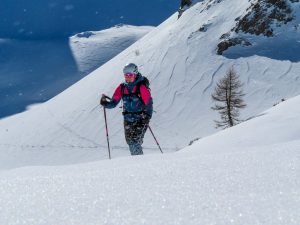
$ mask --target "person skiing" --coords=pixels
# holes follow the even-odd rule
[[[153,108],[153,102],[149,86],[149,82],[147,78],[141,75],[142,74],[138,71],[138,67],[133,63],[129,63],[124,67],[123,71],[125,79],[125,82],[120,84],[116,89],[111,99],[103,93],[100,103],[103,107],[110,109],[117,106],[121,99],[123,100],[123,106],[124,126],[125,138],[130,150],[131,155],[142,155],[143,153],[142,147],[143,139],[149,124],[150,120],[152,116]]]

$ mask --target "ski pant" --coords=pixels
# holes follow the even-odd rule
[[[132,122],[124,121],[124,125],[125,137],[126,141],[129,146],[129,148],[132,156],[133,155],[142,155],[143,153],[142,147],[143,139],[149,124],[149,119],[139,120],[135,122]]]

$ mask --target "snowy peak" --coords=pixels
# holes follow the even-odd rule
[[[69,44],[77,64],[79,71],[87,74],[91,72],[109,60],[106,60],[112,58],[124,50],[139,39],[151,31],[155,27],[145,26],[134,26],[119,24],[109,29],[98,31],[88,31],[82,32],[73,36],[69,38]]]

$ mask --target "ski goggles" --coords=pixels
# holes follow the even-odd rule
[[[136,76],[136,74],[134,73],[125,73],[124,76],[126,78],[135,78]]]

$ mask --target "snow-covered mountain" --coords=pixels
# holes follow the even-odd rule
[[[89,31],[78,34],[69,39],[41,40],[26,40],[0,39],[0,99],[1,103],[0,110],[0,118],[24,111],[30,105],[44,102],[55,96],[88,74],[96,68],[102,65],[132,44],[154,28],[146,26],[139,27],[123,25],[96,32]]]
[[[295,225],[300,223],[299,176],[300,123],[299,118],[300,91],[299,86],[300,64],[297,51],[282,52],[281,42],[288,48],[297,47],[300,36],[298,29],[294,29],[295,23],[299,24],[300,2],[293,0],[285,1],[291,8],[292,20],[278,24],[274,20],[270,25],[274,35],[267,36],[236,29],[242,20],[252,13],[257,3],[278,3],[283,1],[206,0],[202,3],[198,3],[184,13],[178,21],[176,14],[114,58],[51,100],[26,112],[0,120],[0,221],[7,225],[25,224],[38,225],[64,224],[93,225],[104,224],[157,225],[240,224]],[[104,127],[103,112],[98,103],[101,93],[112,94],[116,86],[123,81],[122,68],[128,62],[134,62],[138,64],[142,73],[150,79],[156,113],[150,124],[166,154],[160,154],[148,132],[144,143],[146,155],[134,157],[118,157],[129,155],[123,136],[121,109],[117,108],[107,112],[113,160],[99,160],[107,158],[106,141]],[[245,100],[247,107],[241,114],[247,121],[229,129],[216,133],[213,121],[219,116],[211,110],[211,94],[218,79],[222,77],[232,65],[244,83]],[[220,56],[219,47],[221,42],[233,38],[246,38],[225,49]],[[177,152],[195,138],[201,138],[193,144]],[[282,98],[287,99],[275,106]]]
[[[112,94],[116,86],[123,81],[122,74],[122,68],[128,62],[134,62],[138,64],[142,73],[150,79],[154,101],[155,113],[151,122],[152,127],[165,151],[175,151],[187,145],[193,139],[203,137],[216,132],[213,121],[218,115],[209,108],[213,105],[210,96],[217,80],[224,75],[228,68],[234,65],[244,84],[245,100],[248,106],[242,114],[242,119],[247,119],[258,114],[283,98],[287,99],[300,93],[299,86],[299,76],[300,64],[291,60],[278,60],[276,55],[269,57],[257,55],[248,55],[234,59],[225,55],[221,56],[217,54],[217,47],[223,34],[235,27],[237,23],[236,18],[245,15],[252,2],[244,2],[224,0],[199,2],[183,14],[179,21],[176,14],[110,61],[59,95],[44,104],[29,111],[1,121],[0,140],[5,155],[12,158],[16,165],[26,165],[27,156],[31,164],[60,164],[95,160],[107,157],[103,113],[99,106],[99,98],[101,93]],[[129,154],[124,140],[121,109],[117,108],[108,112],[108,118],[113,157]],[[299,31],[290,28],[294,27],[294,21],[299,21],[299,2],[291,3],[293,11],[294,19],[280,28],[289,29],[295,40],[299,37]],[[277,42],[284,41],[285,33],[281,33],[269,40],[268,37],[252,35],[251,40],[255,43],[261,40],[267,40]],[[155,144],[149,133],[145,142],[146,152],[157,152]],[[242,48],[246,51],[249,48],[236,46],[230,49],[236,50]],[[285,56],[294,58],[296,52],[291,52]],[[271,49],[275,49],[279,46],[275,45]],[[296,41],[288,44],[297,44]],[[47,154],[46,159],[42,154]],[[15,160],[16,154],[19,159]]]
[[[112,28],[96,32],[90,31],[83,32],[75,35],[70,38],[70,46],[71,50],[76,62],[79,71],[87,74],[91,72],[112,58],[135,42],[153,29],[155,27],[147,26],[139,26],[139,27],[127,25],[118,25]]]

